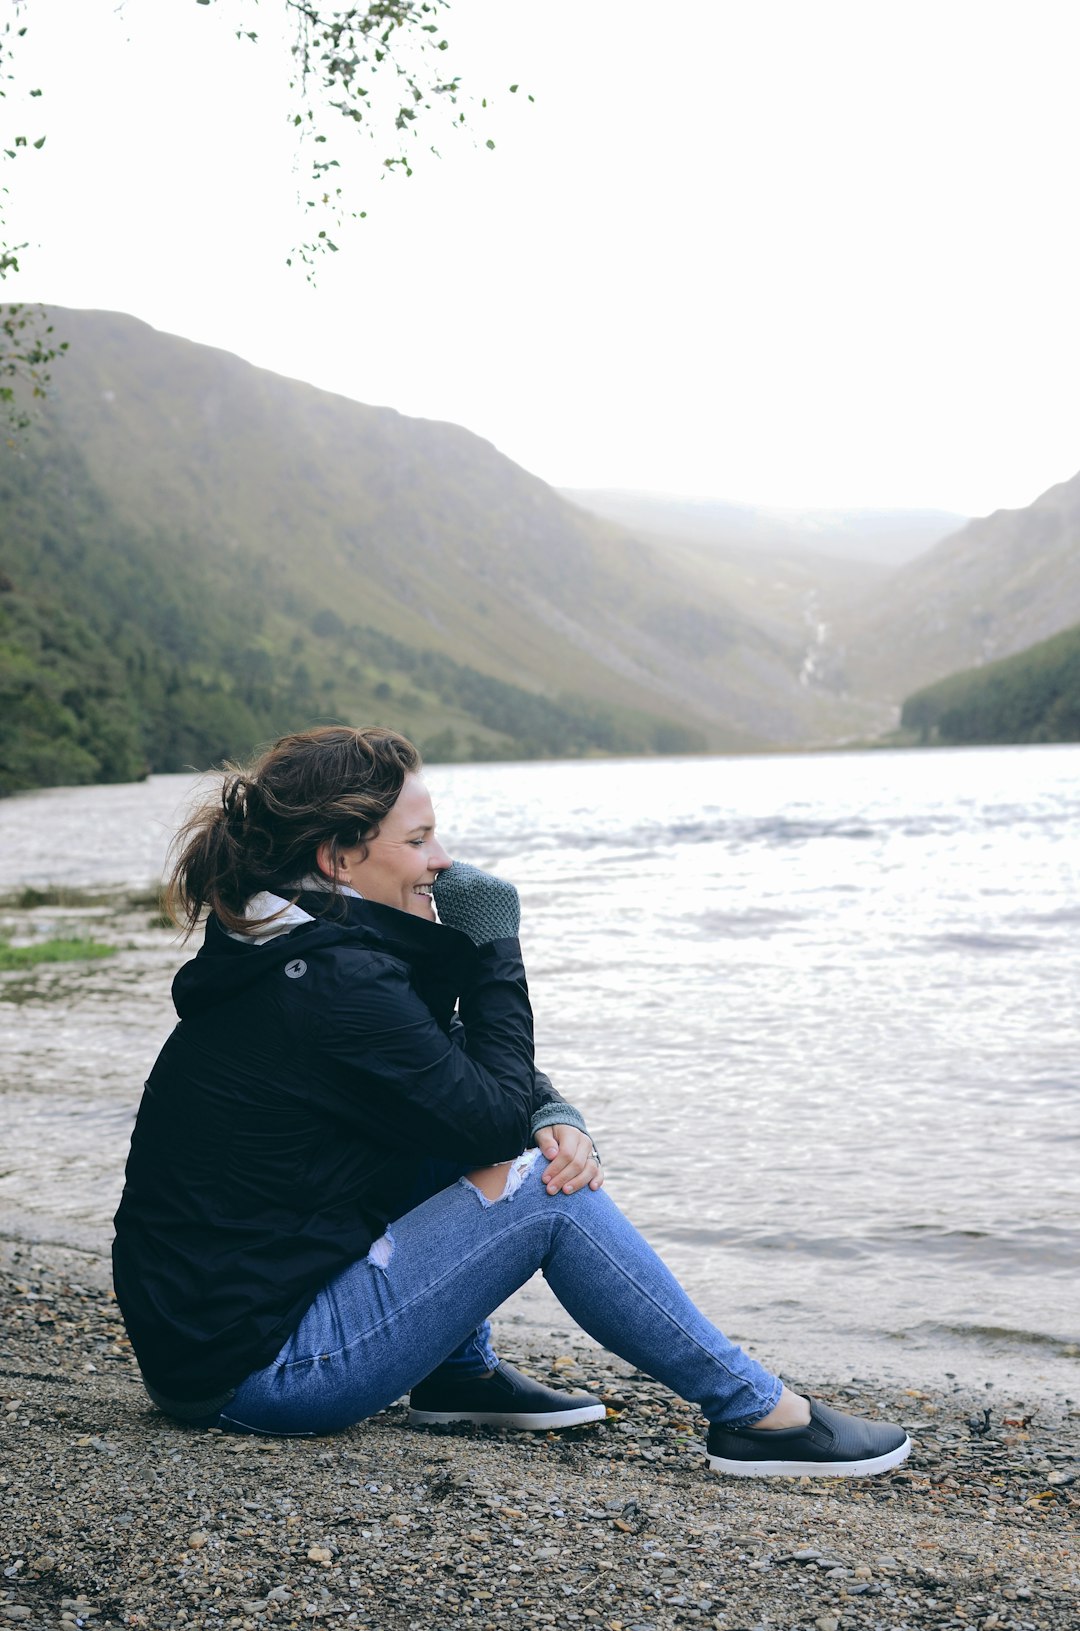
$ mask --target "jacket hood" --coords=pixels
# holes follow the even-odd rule
[[[183,1020],[229,1000],[293,960],[343,943],[397,957],[412,965],[423,964],[454,970],[456,984],[474,965],[478,949],[462,931],[357,897],[301,892],[297,902],[311,919],[261,944],[241,942],[226,932],[213,915],[207,920],[204,941],[195,957],[178,970],[171,988],[177,1015]]]

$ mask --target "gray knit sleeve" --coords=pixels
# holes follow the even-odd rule
[[[530,1131],[533,1138],[542,1127],[559,1124],[572,1126],[587,1134],[588,1130],[581,1113],[571,1105],[559,1100],[549,1100],[533,1113],[530,1123]]]

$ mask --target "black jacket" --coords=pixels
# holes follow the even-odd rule
[[[300,905],[319,917],[261,946],[232,940],[211,918],[201,950],[176,976],[172,993],[180,1019],[147,1081],[132,1140],[113,1253],[118,1300],[143,1374],[163,1395],[192,1400],[226,1390],[272,1359],[321,1287],[355,1259],[407,1208],[419,1162],[431,1155],[474,1166],[513,1157],[529,1143],[532,1111],[558,1095],[534,1069],[532,1019],[518,941],[506,939],[478,948],[461,932],[375,903],[341,897],[303,896]]]

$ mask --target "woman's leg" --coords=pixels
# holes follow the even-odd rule
[[[485,1318],[455,1348],[440,1359],[437,1368],[438,1372],[454,1378],[479,1378],[485,1376],[499,1364],[493,1347],[490,1322]],[[417,1166],[414,1182],[405,1202],[404,1212],[411,1211],[467,1174],[468,1168],[461,1163],[431,1157],[423,1159]],[[491,1168],[493,1174],[500,1169]]]
[[[322,1291],[272,1365],[244,1380],[222,1417],[223,1423],[274,1433],[327,1432],[368,1417],[408,1391],[468,1337],[498,1304],[541,1268],[558,1299],[577,1322],[599,1342],[702,1407],[708,1419],[739,1428],[767,1416],[781,1395],[781,1383],[704,1318],[653,1251],[603,1190],[549,1196],[541,1180],[542,1163],[536,1163],[513,1194],[493,1202],[463,1178],[393,1224],[380,1251],[349,1267]]]

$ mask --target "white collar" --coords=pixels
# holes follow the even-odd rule
[[[230,938],[246,944],[262,945],[304,923],[315,921],[313,917],[296,903],[269,891],[261,891],[248,899],[244,908],[244,918],[259,924],[259,932],[251,933],[234,930],[226,931]],[[295,887],[299,891],[331,893],[332,885],[320,873],[303,877]],[[360,900],[359,892],[347,885],[340,885],[338,893]]]

